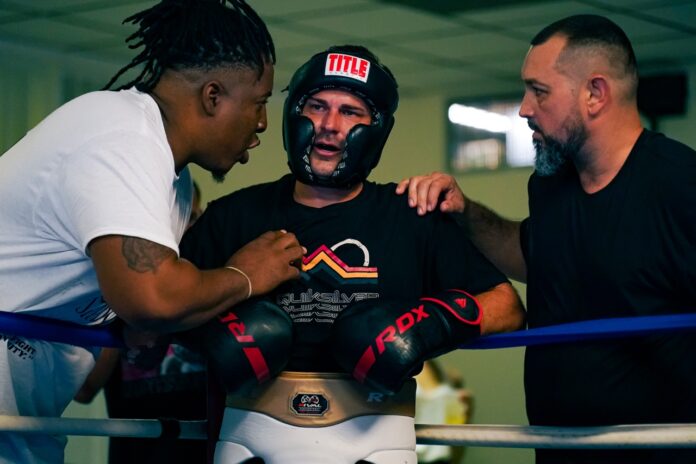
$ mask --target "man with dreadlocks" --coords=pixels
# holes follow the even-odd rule
[[[282,282],[299,276],[299,270],[290,264],[302,257],[303,249],[292,234],[281,231],[265,231],[214,269],[203,272],[178,256],[178,243],[189,217],[192,185],[187,165],[192,162],[220,177],[236,163],[248,162],[248,150],[259,145],[258,134],[266,129],[266,103],[272,90],[275,53],[272,40],[261,18],[241,0],[166,0],[127,19],[139,28],[128,40],[143,51],[108,83],[107,89],[128,70],[142,68],[136,78],[117,90],[88,93],[58,108],[0,158],[0,310],[33,315],[83,325],[105,325],[117,316],[136,329],[165,333],[195,327],[253,295],[266,293]],[[6,334],[0,337],[0,414],[27,416],[59,416],[76,393],[94,363],[95,350]],[[51,435],[2,433],[0,437],[0,463],[62,463],[65,438]]]

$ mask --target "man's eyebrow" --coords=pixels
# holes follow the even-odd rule
[[[365,112],[369,112],[369,110],[359,105],[353,105],[348,103],[340,104],[341,108],[348,109],[357,110]]]
[[[522,78],[522,81],[527,84],[542,85],[547,85],[545,84],[537,78],[531,77],[527,78]]]

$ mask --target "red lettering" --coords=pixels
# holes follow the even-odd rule
[[[329,54],[328,58],[329,62],[329,70],[334,72],[337,68],[337,60],[340,56],[341,55],[333,54]]]
[[[409,330],[413,326],[415,322],[413,316],[409,313],[405,313],[398,318],[397,317],[396,324],[400,334],[402,334]]]
[[[220,321],[224,323],[230,322],[227,325],[228,330],[233,334],[236,340],[240,343],[252,343],[255,341],[252,335],[245,334],[245,326],[243,322],[234,322],[238,321],[238,317],[232,311],[223,316],[219,316]]]
[[[396,331],[395,327],[390,325],[381,333],[377,336],[376,341],[378,352],[378,354],[382,354],[385,350],[385,343],[392,342],[395,340]]]
[[[359,70],[358,67],[360,63],[358,62],[363,60],[359,59],[360,58],[352,58],[351,63],[351,68],[350,73],[354,75],[358,75],[359,74]]]
[[[420,322],[423,319],[429,317],[429,316],[424,310],[424,305],[420,305],[420,306],[411,310],[417,316],[416,323]]]
[[[328,54],[325,66],[325,73],[333,75],[339,75],[350,76],[365,81],[367,80],[370,65],[369,61],[355,56],[340,54]]]
[[[235,337],[238,342],[243,343],[253,343],[254,339],[252,335],[245,334],[245,326],[243,322],[231,322],[228,326],[228,328]]]
[[[348,55],[344,55],[340,58],[343,58],[343,67],[342,65],[341,70],[345,73],[350,72],[350,65],[353,61],[353,57]]]
[[[360,60],[360,66],[358,72],[358,73],[361,77],[365,78],[367,74],[368,62],[367,60]]]
[[[461,308],[465,308],[467,305],[467,299],[463,298],[457,298],[456,300],[455,298],[455,303]]]
[[[386,350],[386,343],[394,342],[396,335],[398,329],[398,334],[403,334],[409,330],[423,319],[430,316],[425,311],[424,305],[421,305],[416,308],[414,308],[398,317],[395,322],[397,326],[391,325],[384,329],[375,339],[378,354],[380,355]],[[417,316],[414,318],[413,313]]]
[[[250,365],[253,370],[259,385],[270,378],[270,371],[260,348],[254,346],[249,347],[243,347],[242,350]],[[245,324],[239,320],[237,315],[230,311],[225,316],[218,316],[219,320],[224,323],[228,323],[227,328],[239,343],[255,343],[253,336],[245,333]]]
[[[411,309],[407,312],[399,316],[395,321],[395,325],[389,325],[374,339],[377,349],[377,356],[381,355],[386,349],[386,344],[396,341],[397,329],[399,334],[403,334],[409,330],[422,320],[429,317],[429,313],[425,312],[425,308],[422,304],[419,306]],[[362,382],[370,369],[376,361],[376,357],[374,352],[372,346],[368,346],[355,367],[353,374],[355,378]]]
[[[226,315],[222,316],[218,316],[221,322],[225,323],[226,322],[237,320],[239,318],[232,312],[228,312]]]

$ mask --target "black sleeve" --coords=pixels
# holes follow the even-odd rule
[[[672,279],[676,286],[683,304],[692,310],[696,310],[696,162],[696,153],[689,151],[695,161],[688,163],[683,163],[666,179],[661,183],[662,187],[656,191],[660,194],[659,204],[664,210],[662,217],[664,221],[662,232],[669,237],[668,242],[667,254],[672,262],[664,267],[672,273]]]
[[[529,262],[528,254],[529,252],[529,233],[530,221],[528,217],[521,222],[520,227],[520,245],[525,262]]]
[[[222,197],[208,204],[205,211],[192,227],[187,230],[180,244],[180,256],[189,260],[202,269],[211,269],[223,266],[234,253],[266,231],[282,228],[278,226],[282,219],[272,220],[276,216],[280,216],[277,200],[279,193],[288,188],[289,179],[248,187]]]
[[[428,266],[430,270],[427,288],[431,292],[437,291],[449,288],[458,288],[473,294],[477,294],[490,289],[500,283],[509,282],[506,278],[471,242],[450,216],[440,213],[431,213],[435,215],[431,238],[429,242],[428,256],[432,258]]]

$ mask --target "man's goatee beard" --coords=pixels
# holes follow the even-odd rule
[[[220,183],[224,182],[226,174],[226,172],[220,171],[212,171],[211,173],[212,177],[216,183]]]
[[[544,142],[537,140],[533,141],[536,154],[535,159],[535,169],[537,174],[544,177],[553,175],[558,173],[565,168],[580,151],[587,139],[587,132],[582,124],[577,124],[570,132],[568,139],[565,143],[560,142],[550,137],[544,137]]]

